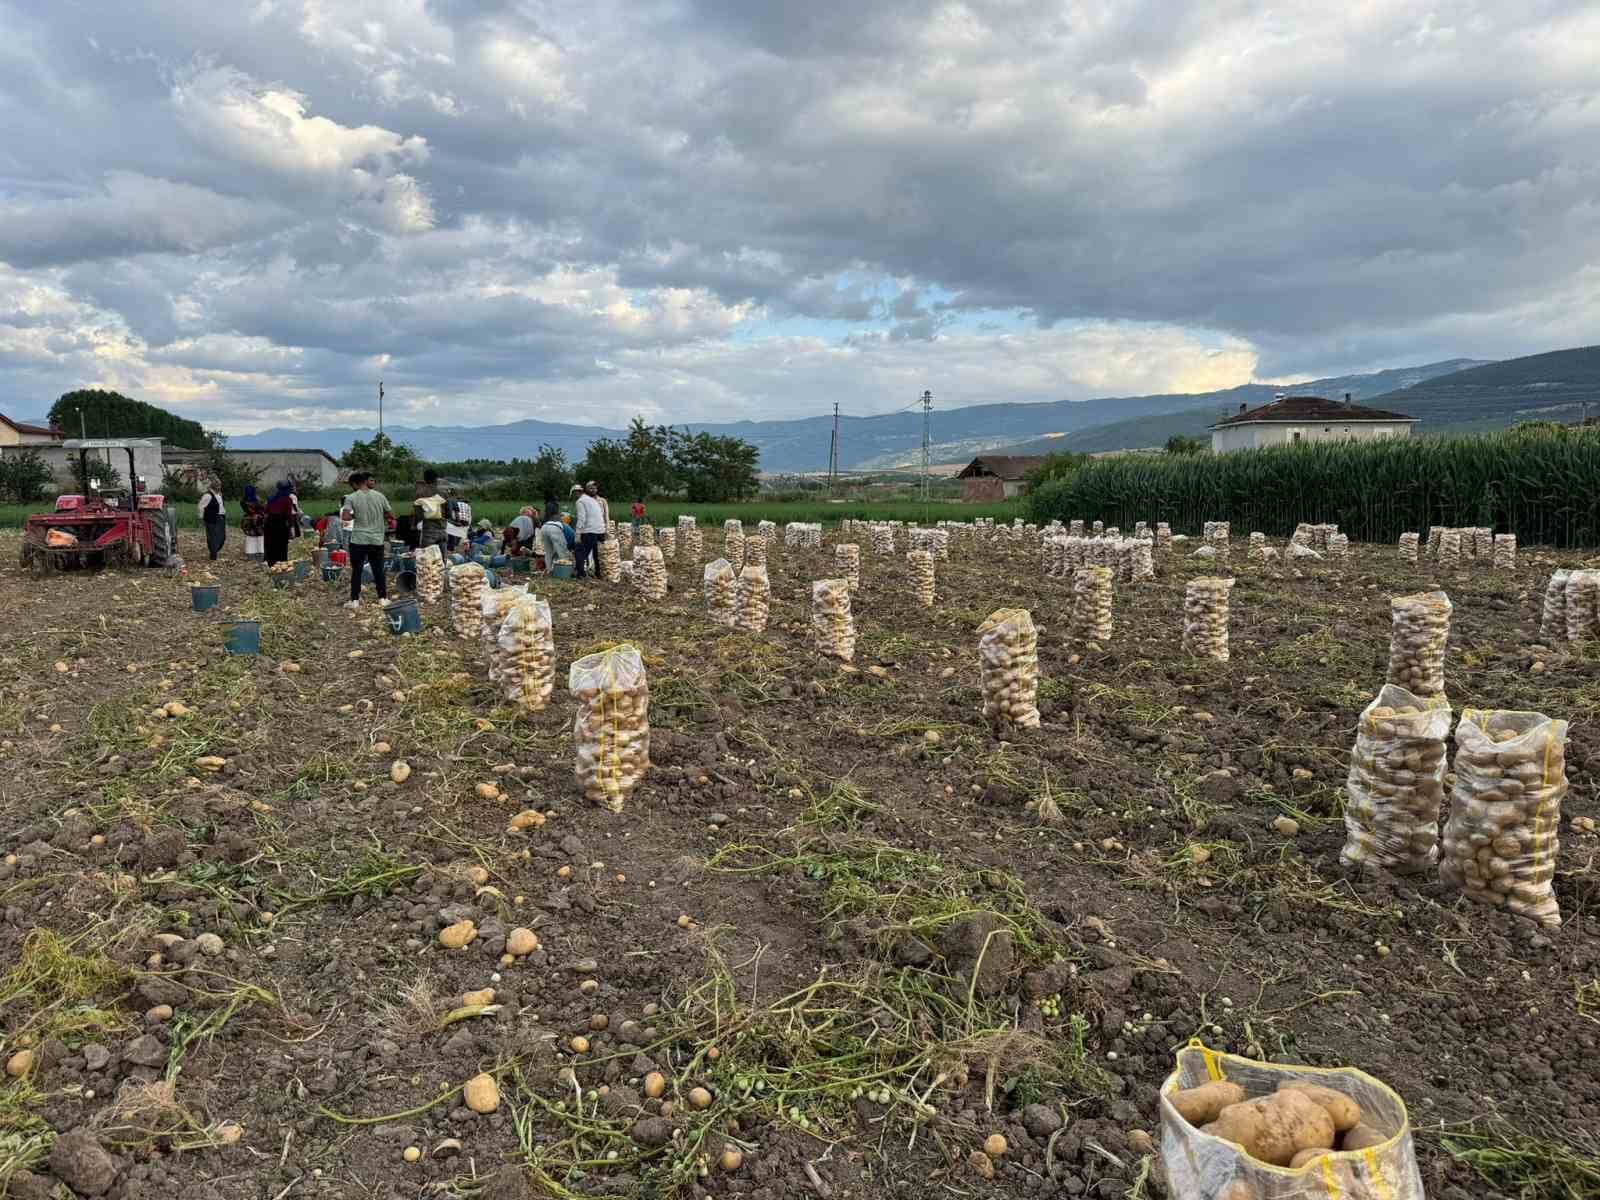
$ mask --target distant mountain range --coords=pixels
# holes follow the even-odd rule
[[[1600,406],[1600,346],[1492,363],[1465,358],[1363,374],[1321,379],[1293,385],[1253,384],[1202,394],[1171,394],[1038,403],[1004,403],[933,411],[931,456],[934,462],[958,462],[981,452],[1045,453],[1055,449],[1088,452],[1162,445],[1174,433],[1200,436],[1220,416],[1265,403],[1281,392],[1352,398],[1375,407],[1396,409],[1420,418],[1419,433],[1489,429],[1536,417],[1570,421],[1579,418],[1584,398]],[[499,425],[468,427],[386,427],[386,432],[430,460],[531,458],[543,443],[556,446],[577,462],[595,438],[622,436],[620,429],[526,420]],[[814,472],[825,469],[833,418],[818,416],[799,419],[687,425],[688,429],[744,438],[758,447],[765,473]],[[840,459],[843,470],[879,470],[920,462],[921,412],[908,411],[880,416],[840,418]],[[371,438],[372,428],[345,428],[314,431],[277,428],[229,439],[239,449],[317,448],[341,455],[355,439]]]

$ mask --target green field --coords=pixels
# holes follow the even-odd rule
[[[969,521],[980,516],[1006,520],[1021,514],[1020,503],[969,504],[956,501],[932,501],[927,504],[904,500],[878,502],[758,501],[728,504],[690,504],[655,500],[648,504],[648,516],[654,524],[672,524],[680,514],[694,515],[702,528],[718,528],[725,519],[738,518],[749,524],[765,519],[780,523],[795,521],[837,524],[842,518],[914,521],[927,524],[941,520]],[[30,513],[49,511],[52,500],[36,505],[0,505],[0,528],[19,528]],[[518,513],[520,505],[508,502],[474,503],[475,517],[485,517],[501,526]],[[179,526],[186,529],[199,524],[195,505],[187,502],[175,505]],[[317,515],[333,509],[335,500],[307,502],[305,511]],[[613,519],[628,519],[629,505],[624,502],[612,502]],[[231,505],[230,526],[237,529],[238,510],[236,502]]]

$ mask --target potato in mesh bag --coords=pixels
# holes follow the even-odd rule
[[[648,719],[649,688],[645,667],[637,648],[624,644],[576,660],[569,669],[569,689],[578,704],[573,728],[576,757],[575,775],[587,799],[618,813],[649,768],[650,733]]]
[[[430,545],[419,550],[414,558],[417,577],[417,597],[425,603],[437,603],[443,598],[445,587],[445,568],[442,554],[439,545]]]
[[[451,608],[452,624],[458,637],[465,640],[477,640],[481,635],[482,613],[482,593],[487,584],[487,571],[479,563],[464,563],[453,567],[450,572]]]
[[[555,653],[552,616],[548,600],[524,592],[514,597],[501,620],[495,641],[496,649],[494,676],[508,702],[513,704],[521,716],[544,710],[553,692],[555,673]]]
[[[731,627],[734,623],[736,600],[737,579],[733,567],[726,558],[718,558],[705,566],[703,574],[705,596],[708,614],[715,623]]]
[[[527,593],[527,584],[494,589],[484,588],[481,595],[482,622],[481,627],[481,640],[487,657],[489,682],[494,683],[497,679],[497,642],[500,625],[516,598]]]
[[[1371,865],[1401,874],[1429,870],[1438,860],[1438,826],[1443,805],[1446,748],[1452,717],[1450,705],[1441,697],[1421,697],[1388,683],[1360,717],[1346,784],[1345,820],[1347,839],[1340,858],[1347,866]]]
[[[1549,926],[1558,926],[1562,919],[1552,885],[1558,852],[1561,803],[1567,791],[1564,756],[1568,722],[1533,712],[1471,710],[1464,710],[1456,731],[1455,778],[1450,814],[1444,830],[1440,875],[1447,882],[1462,888],[1469,899],[1499,907]]]
[[[818,651],[825,656],[845,662],[853,661],[856,637],[852,614],[848,581],[841,579],[816,580],[812,586],[813,607],[812,620]]]
[[[1390,656],[1386,682],[1400,686],[1419,696],[1441,696],[1445,694],[1444,662],[1449,638],[1452,605],[1445,591],[1434,591],[1393,598],[1391,602],[1392,620]]]
[[[978,649],[983,696],[983,713],[995,735],[1002,737],[1019,729],[1039,727],[1040,716],[1037,706],[1038,673],[1037,632],[1028,609],[999,609],[979,627]]]

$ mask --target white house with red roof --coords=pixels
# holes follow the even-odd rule
[[[1235,450],[1316,441],[1366,440],[1390,437],[1408,438],[1416,419],[1400,413],[1369,408],[1352,403],[1348,394],[1342,402],[1319,397],[1279,395],[1272,403],[1250,410],[1241,404],[1239,412],[1210,426],[1214,454]]]

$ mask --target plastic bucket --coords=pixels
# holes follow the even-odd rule
[[[498,554],[496,555],[491,555],[488,561],[488,565],[492,568],[499,569],[503,569],[507,567],[510,561],[510,556],[505,554]]]
[[[533,560],[529,557],[523,556],[510,559],[510,569],[513,574],[526,574],[530,572]]]
[[[230,655],[256,655],[260,653],[261,631],[261,623],[257,620],[237,620],[225,625],[223,632],[223,644],[225,652]]]
[[[397,589],[401,595],[409,595],[415,592],[417,580],[415,569],[403,568],[395,577]]]
[[[349,558],[347,550],[331,550],[329,554],[330,561],[333,565],[342,566],[348,565]]]
[[[485,572],[486,584],[491,590],[498,589],[501,585],[499,574],[494,570],[486,568]]]
[[[342,574],[342,568],[335,565],[324,565],[321,569],[322,580],[326,583],[333,583],[338,582]]]
[[[296,581],[309,579],[311,564],[309,559],[300,559],[295,562],[293,576]]]
[[[552,578],[569,580],[574,578],[574,566],[569,563],[559,562],[549,569],[548,573]]]
[[[452,565],[460,565],[464,564],[468,561],[467,557],[460,554],[450,554],[447,561]]]
[[[419,608],[416,600],[409,596],[392,601],[383,611],[391,633],[395,636],[420,632],[423,627]]]
[[[205,585],[193,584],[191,588],[191,599],[192,609],[197,612],[202,612],[216,607],[220,599],[220,585]]]

